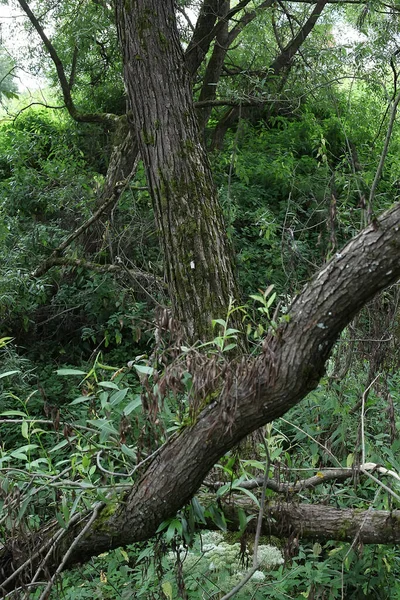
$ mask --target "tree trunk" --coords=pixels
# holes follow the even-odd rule
[[[225,318],[230,299],[238,297],[232,249],[226,235],[222,213],[220,209],[208,159],[201,142],[192,96],[191,79],[187,70],[176,27],[173,0],[138,0],[127,2],[116,1],[118,32],[123,54],[125,80],[132,116],[132,130],[138,139],[141,155],[145,165],[164,256],[166,275],[174,316],[182,326],[185,337],[191,341],[209,338],[211,333],[211,318]]]

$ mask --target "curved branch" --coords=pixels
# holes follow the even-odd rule
[[[400,276],[400,203],[357,236],[321,270],[294,301],[289,312],[289,322],[280,326],[274,335],[269,335],[264,341],[262,354],[258,357],[231,364],[228,371],[222,369],[219,377],[215,378],[209,397],[217,398],[200,413],[194,423],[168,442],[138,480],[129,493],[106,514],[101,513],[95,525],[79,543],[70,557],[69,564],[86,561],[93,554],[152,537],[162,521],[172,516],[190,500],[200,486],[206,475],[220,457],[252,431],[282,415],[315,388],[325,371],[325,363],[338,336],[359,310],[378,292],[397,281]],[[22,540],[20,547],[17,541],[3,558],[3,562],[16,568],[24,561],[24,548],[37,548],[34,534],[32,541]],[[86,522],[82,522],[64,536],[48,567],[53,572],[65,553]],[[360,516],[350,511],[347,531],[353,536]],[[395,539],[390,521],[387,536],[389,542]],[[198,373],[198,377],[205,377],[209,370],[209,365],[205,364],[203,373]],[[305,520],[301,515],[296,522],[304,527]],[[333,535],[329,527],[325,527],[325,536]],[[381,521],[388,520],[388,513],[381,514]],[[54,531],[49,527],[49,536]]]
[[[118,118],[114,115],[106,113],[82,113],[76,108],[71,95],[71,87],[66,75],[63,64],[50,40],[46,35],[43,28],[31,9],[26,0],[18,0],[19,4],[36,30],[40,37],[55,66],[62,91],[65,105],[70,115],[75,121],[82,122],[99,122],[114,121]]]

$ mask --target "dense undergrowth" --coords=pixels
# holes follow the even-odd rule
[[[44,518],[56,517],[63,528],[78,511],[124,491],[134,479],[134,465],[160,442],[190,422],[190,379],[185,379],[179,395],[168,394],[152,416],[144,415],[144,382],[154,381],[154,307],[167,302],[162,281],[162,262],[142,166],[112,212],[67,247],[65,264],[51,267],[41,278],[31,275],[53,250],[95,210],[98,190],[104,180],[109,136],[102,126],[76,126],[58,112],[30,109],[0,128],[0,330],[1,344],[0,414],[2,481],[0,503],[8,499],[12,485],[19,489],[23,501],[15,500],[11,513],[0,518],[2,532],[34,530]],[[237,268],[243,294],[242,309],[251,352],[257,353],[259,340],[274,321],[284,317],[287,306],[318,266],[328,259],[365,224],[365,195],[374,177],[379,151],[376,141],[379,126],[367,126],[381,109],[381,98],[360,84],[345,118],[340,107],[347,103],[346,87],[304,102],[297,110],[241,120],[238,130],[227,132],[222,150],[210,154],[229,233],[237,253]],[[361,459],[360,402],[364,395],[366,423],[364,451],[368,460],[400,473],[398,430],[398,288],[391,289],[375,300],[342,335],[322,383],[305,401],[266,429],[266,441],[270,458],[270,478],[279,471],[296,481],[324,467],[359,464]],[[205,550],[209,534],[197,533],[211,523],[223,531],[227,528],[217,500],[208,498],[204,488],[191,505],[162,527],[157,540],[100,556],[85,566],[65,574],[51,598],[79,599],[88,598],[218,598],[230,590],[247,567],[254,540],[244,533],[247,516],[242,514],[242,531],[222,534]],[[237,598],[394,599],[399,596],[400,559],[396,548],[332,542],[323,544],[263,538],[263,544],[273,544],[279,560],[267,560]],[[299,500],[347,507],[391,509],[397,501],[366,478],[348,486],[334,482],[302,493]],[[217,469],[226,486],[221,494],[246,494],[239,484],[263,472],[266,451],[262,444],[243,454],[233,451],[223,459]],[[393,137],[375,208],[378,213],[393,203],[400,178],[397,132]],[[210,351],[223,355],[224,344],[235,343],[235,333],[228,333],[223,343],[219,335]],[[129,269],[140,269],[150,276],[147,288],[129,275]],[[57,483],[56,478],[66,468],[68,483]],[[109,263],[126,267],[106,271]]]

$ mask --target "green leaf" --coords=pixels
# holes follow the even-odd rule
[[[57,375],[61,375],[63,376],[68,375],[75,375],[86,376],[86,372],[77,369],[73,369],[65,368],[64,369],[60,369],[56,371]]]
[[[166,535],[166,542],[168,543],[172,540],[176,533],[182,534],[182,525],[181,521],[177,519],[173,519],[170,523],[167,530]]]
[[[140,406],[141,406],[141,400],[140,396],[137,396],[132,400],[128,404],[123,411],[126,416],[127,416],[137,408]]]
[[[246,529],[248,521],[247,520],[247,516],[243,509],[239,507],[238,509],[239,525],[240,531],[242,532]]]
[[[200,522],[204,524],[206,523],[206,521],[204,513],[204,509],[196,497],[194,497],[191,502],[193,510],[195,516],[197,521]]]
[[[117,390],[119,390],[119,389],[118,385],[113,382],[107,381],[101,381],[103,382],[99,382],[98,385],[103,387],[106,388]]]
[[[138,373],[147,374],[147,375],[151,375],[154,373],[154,369],[152,367],[145,365],[138,365],[134,364],[133,366]]]
[[[137,455],[135,451],[124,444],[121,444],[121,450],[124,454],[130,458],[135,459],[136,459]]]
[[[17,410],[9,410],[1,413],[0,416],[18,416],[28,418],[28,415],[25,413],[21,411]]]
[[[169,520],[164,520],[159,526],[156,531],[156,533],[159,533],[168,527],[170,522]]]
[[[225,336],[232,336],[232,335],[240,332],[239,330],[232,328],[228,328],[225,332]]]
[[[138,563],[144,559],[145,558],[152,557],[153,555],[153,548],[152,546],[144,549],[138,556],[136,560],[136,563]]]
[[[18,452],[28,452],[39,447],[38,444],[28,444],[21,447],[16,450]]]
[[[265,304],[265,300],[264,297],[257,295],[250,295],[250,299],[251,298],[262,303],[263,304]]]
[[[62,516],[58,511],[56,514],[56,518],[59,524],[62,529],[66,529],[67,527],[67,525],[64,520]]]
[[[268,300],[266,306],[268,308],[270,308],[274,301],[276,297],[276,292],[274,292]]]
[[[223,352],[227,352],[237,347],[237,344],[235,343],[231,343],[223,347]]]
[[[164,594],[169,600],[173,600],[173,591],[172,584],[168,581],[169,582],[164,582],[162,585],[162,590]]]
[[[112,406],[114,406],[118,404],[124,399],[128,392],[128,388],[125,388],[125,389],[117,391],[111,396],[109,401]]]
[[[100,439],[102,443],[111,435],[115,435],[119,439],[119,433],[112,425],[108,420],[104,419],[98,419],[96,420],[89,420],[88,423],[99,429],[101,433]]]
[[[92,396],[81,396],[73,400],[70,404],[71,405],[75,405],[86,402],[89,400],[93,399],[95,396],[91,395]]]
[[[217,526],[223,531],[225,532],[227,531],[227,527],[225,518],[222,512],[219,508],[214,505],[210,505],[207,510],[206,512]]]
[[[218,324],[225,328],[226,326],[226,321],[222,319],[215,319],[217,320],[212,320],[212,325],[214,328],[216,324]]]
[[[12,370],[14,371],[10,371],[0,374],[0,379],[1,379],[8,376],[19,373],[21,372],[18,370]]]
[[[10,453],[10,456],[18,460],[22,460],[27,461],[28,459],[27,455],[16,450],[16,451]]]
[[[28,439],[29,434],[28,433],[28,422],[24,420],[21,426],[21,432],[22,436],[26,439]]]
[[[67,445],[72,440],[76,438],[76,435],[68,440],[66,439],[63,440],[55,446],[49,450],[49,453],[51,453],[55,452],[60,449],[61,449]]]

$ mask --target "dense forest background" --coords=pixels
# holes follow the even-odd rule
[[[365,229],[380,231],[380,215],[398,201],[400,193],[400,132],[396,118],[400,94],[398,87],[400,14],[396,3],[179,0],[175,12],[186,76],[170,61],[169,69],[192,89],[199,138],[208,158],[234,267],[223,304],[213,301],[221,292],[209,292],[207,278],[219,280],[215,265],[207,261],[193,298],[208,297],[196,313],[171,257],[199,234],[219,240],[219,212],[195,200],[195,182],[189,190],[189,202],[173,176],[164,182],[157,136],[170,105],[160,103],[160,122],[138,126],[140,115],[133,102],[130,84],[144,90],[138,78],[130,83],[125,43],[151,34],[153,2],[16,2],[21,18],[10,36],[23,29],[28,43],[14,56],[4,32],[0,66],[1,119],[0,128],[0,586],[5,598],[49,598],[225,598],[237,584],[236,598],[400,599],[399,452],[399,286],[392,281],[376,285],[371,261],[371,297],[348,308],[348,323],[335,330],[336,343],[322,373],[311,361],[304,377],[313,377],[313,389],[299,405],[300,391],[285,411],[233,435],[222,458],[217,450],[214,468],[190,488],[191,472],[182,474],[183,491],[165,494],[175,499],[165,517],[143,514],[152,527],[135,536],[135,521],[119,531],[113,520],[132,489],[139,490],[149,467],[180,438],[186,436],[240,375],[230,365],[246,365],[246,381],[257,376],[248,366],[266,354],[273,363],[276,344],[292,322],[293,301],[326,263],[342,258],[342,248]],[[29,94],[17,90],[22,68],[42,76],[46,88]],[[241,416],[221,401],[220,419],[228,436]],[[190,138],[175,154],[172,133],[165,160],[185,161],[193,149]],[[146,148],[155,148],[161,166],[155,174]],[[328,281],[340,301],[340,275]],[[208,211],[218,229],[201,228]],[[198,264],[189,252],[185,268],[195,270]],[[170,48],[161,30],[157,34],[160,48]],[[173,241],[163,238],[168,221]],[[188,224],[184,204],[195,221]],[[368,270],[360,286],[369,287]],[[129,10],[140,18],[128,23]],[[318,319],[315,328],[329,327]],[[140,140],[137,148],[132,121]]]

